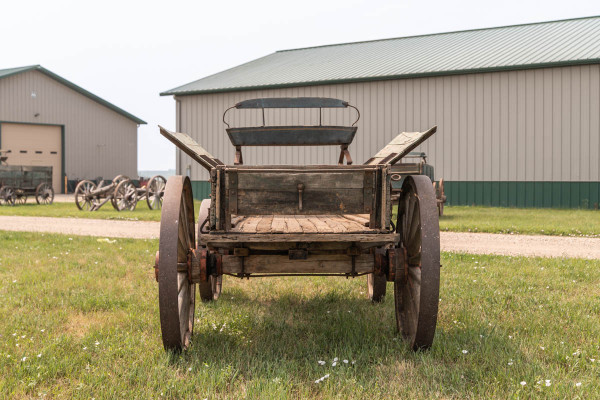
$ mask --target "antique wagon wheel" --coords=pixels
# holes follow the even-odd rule
[[[158,175],[151,178],[146,188],[146,201],[150,209],[154,210],[161,209],[163,201],[164,191],[166,184],[166,179],[162,176]]]
[[[426,349],[432,345],[436,327],[439,296],[440,264],[440,243],[438,214],[436,196],[429,178],[425,176],[408,176],[403,184],[399,204],[397,229],[400,233],[402,246],[406,249],[406,268],[401,264],[396,271],[396,281],[394,282],[395,308],[397,327],[413,350]]]
[[[40,183],[36,189],[35,196],[37,204],[41,204],[46,205],[52,204],[55,195],[54,190],[50,184],[46,183]]]
[[[215,276],[210,274],[208,282],[202,282],[198,283],[201,300],[205,302],[210,301],[217,300],[221,294],[222,286],[222,275]],[[207,233],[209,224],[207,220],[209,213],[211,203],[211,199],[206,199],[201,202],[198,223],[198,234],[197,238],[199,242],[201,233]]]
[[[0,204],[5,205],[15,205],[16,197],[15,190],[11,187],[7,186],[5,186],[0,189]]]
[[[132,211],[135,209],[137,202],[137,190],[134,184],[129,180],[122,180],[117,186],[114,191],[113,197],[114,203],[115,208],[119,211],[127,210]]]
[[[112,180],[113,187],[117,187],[119,183],[123,181],[130,180],[130,178],[129,177],[125,175],[119,174]],[[113,195],[110,199],[111,204],[115,210],[120,211]]]
[[[17,192],[16,195],[15,203],[21,205],[27,204],[26,203],[27,199],[27,195],[22,192]]]
[[[160,318],[163,343],[166,350],[180,351],[188,347],[193,330],[195,301],[195,285],[191,283],[188,274],[187,267],[178,270],[178,265],[186,266],[188,261],[188,255],[195,246],[195,235],[193,201],[191,184],[189,178],[181,176],[173,176],[167,181],[164,205],[161,216],[159,247],[158,272]]]
[[[75,202],[79,210],[83,210],[87,211],[91,210],[93,205],[94,197],[91,192],[96,189],[96,184],[88,180],[84,180],[79,182],[75,190]]]

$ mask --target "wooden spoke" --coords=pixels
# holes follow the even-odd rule
[[[177,272],[177,263],[187,261],[189,251],[195,246],[195,233],[192,188],[188,177],[174,176],[169,179],[166,186],[164,206],[162,210],[159,246],[159,272],[158,276],[159,286],[159,302],[161,326],[163,344],[166,350],[180,351],[185,349],[189,346],[193,329],[195,302],[195,285],[190,282],[187,272]]]
[[[436,327],[439,295],[440,246],[439,241],[439,228],[437,203],[434,189],[428,177],[424,176],[410,176],[405,179],[402,188],[399,204],[397,225],[400,232],[402,245],[406,250],[408,267],[407,272],[401,264],[396,271],[396,279],[394,286],[396,321],[398,329],[413,350],[426,349],[432,345]]]
[[[162,208],[164,192],[166,184],[166,179],[162,176],[158,175],[151,178],[147,186],[146,201],[150,209],[154,210]]]
[[[92,191],[96,189],[96,184],[88,180],[83,181],[79,182],[75,190],[75,202],[78,208],[78,209],[88,211],[92,210],[94,196],[92,195]]]

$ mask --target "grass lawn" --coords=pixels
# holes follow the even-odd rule
[[[461,206],[453,206],[444,208],[444,215],[440,220],[440,229],[448,231],[529,234],[600,237],[600,211],[594,210],[559,209],[529,209]]]
[[[407,349],[394,331],[392,296],[382,304],[374,305],[365,300],[366,279],[314,278],[282,278],[243,280],[225,277],[222,298],[212,304],[197,304],[195,332],[191,349],[179,358],[165,353],[161,346],[156,282],[151,267],[158,241],[118,240],[114,243],[98,242],[95,238],[0,232],[0,398],[141,398],[278,399],[289,398],[392,399],[405,398],[600,398],[600,262],[593,261],[442,254],[442,280],[438,330],[432,351],[416,354]],[[329,378],[318,384],[314,381],[328,374]],[[332,367],[333,358],[339,358],[338,366]]]

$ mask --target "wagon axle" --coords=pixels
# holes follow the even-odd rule
[[[372,269],[362,269],[357,272],[354,257],[359,254],[348,255],[347,260],[349,271],[337,273],[318,273],[313,272],[297,273],[267,273],[245,272],[237,267],[244,264],[244,257],[250,256],[246,248],[236,248],[233,256],[226,256],[225,267],[223,260],[223,255],[217,252],[198,247],[197,249],[188,249],[186,261],[177,263],[177,272],[186,274],[190,283],[195,284],[209,281],[211,276],[228,275],[241,278],[260,277],[301,276],[342,276],[347,278],[373,274],[384,277],[389,282],[394,282],[396,278],[396,271],[402,271],[400,278],[405,279],[408,274],[409,265],[407,261],[406,251],[403,247],[386,249],[378,249],[374,252],[365,256],[372,256]],[[293,249],[288,252],[290,260],[309,259],[309,251],[303,250],[303,259],[297,256],[298,250]],[[155,260],[155,278],[158,283],[159,277],[159,252],[157,250]],[[273,254],[265,254],[260,256],[267,260]],[[313,255],[314,258],[318,259],[318,255]],[[366,265],[370,264],[368,259]]]

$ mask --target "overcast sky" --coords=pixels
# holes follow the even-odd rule
[[[175,129],[175,103],[172,97],[159,97],[161,92],[282,49],[507,25],[587,16],[600,15],[600,0],[515,0],[493,1],[480,0],[380,1],[345,0],[255,1],[117,1],[107,0],[98,2],[53,0],[15,1],[3,0],[0,28],[0,69],[35,64],[39,64],[78,85],[148,122],[138,129],[138,168],[160,170],[175,167],[175,148],[158,134],[157,123]]]

